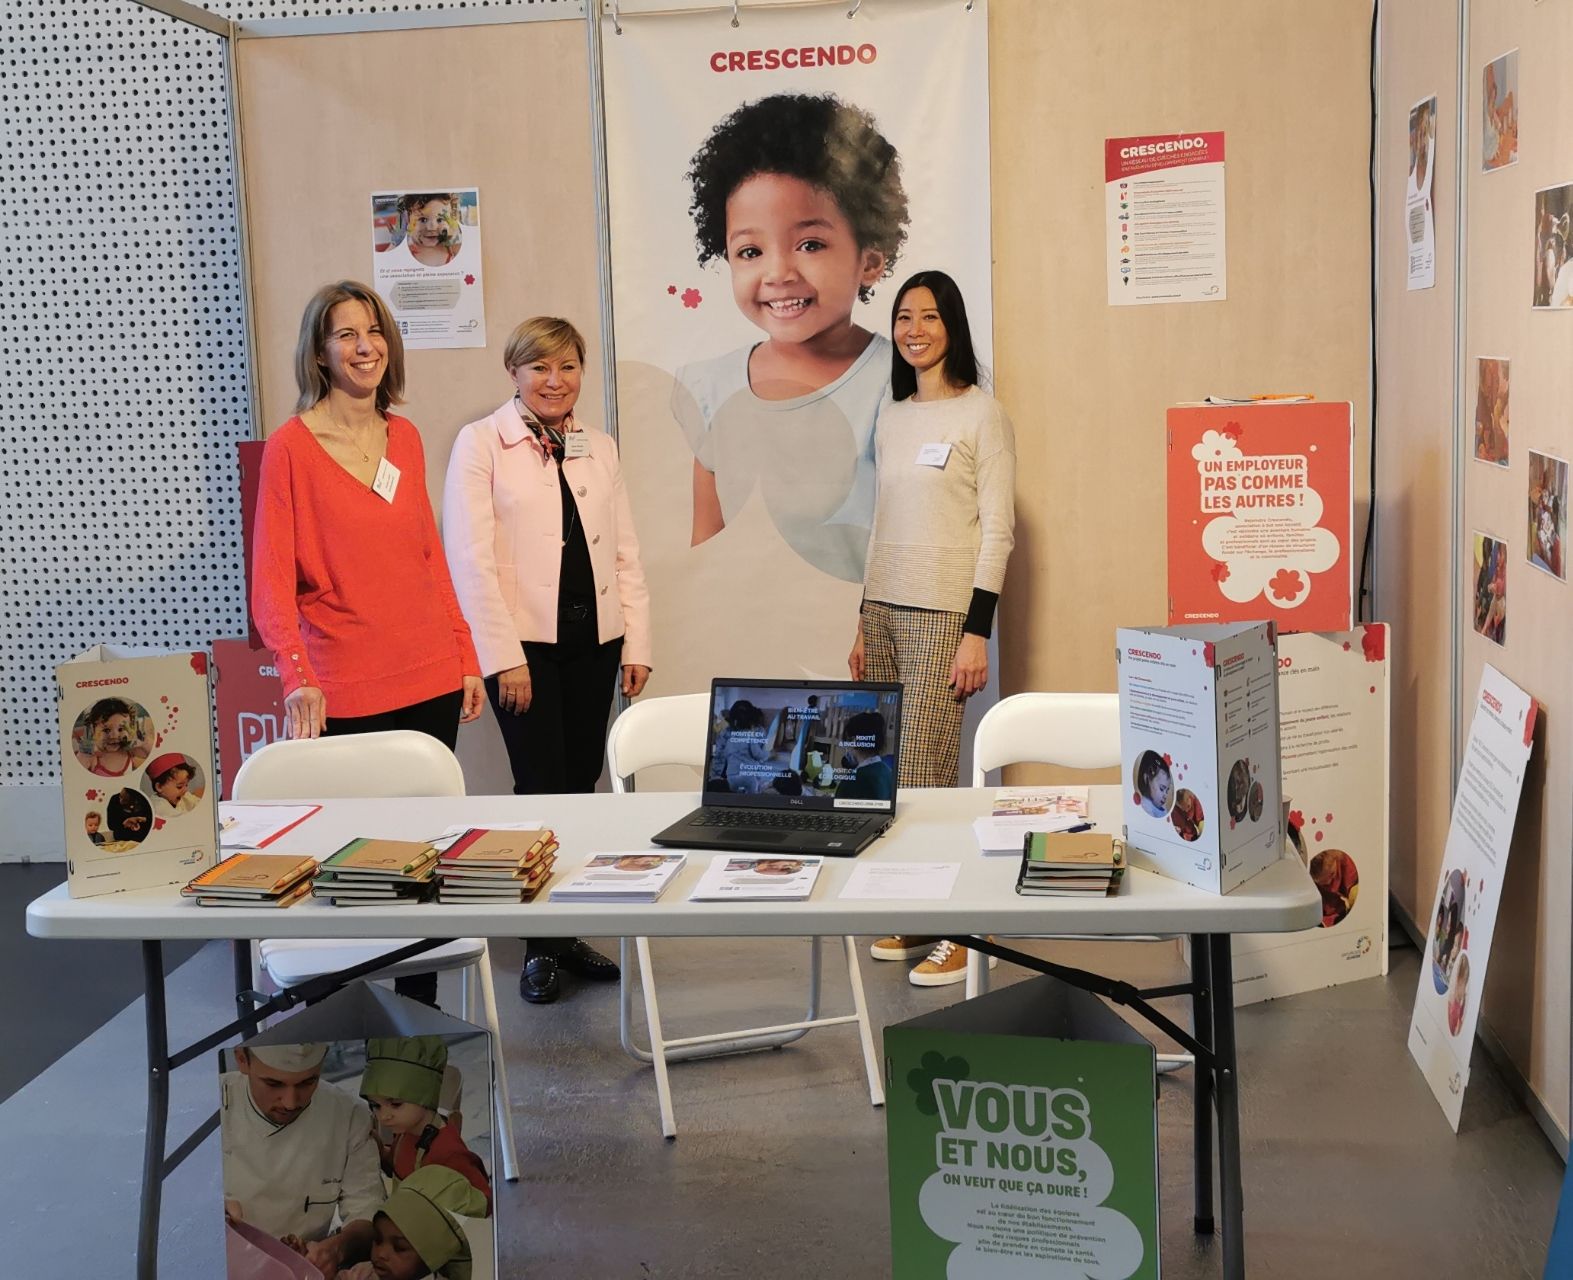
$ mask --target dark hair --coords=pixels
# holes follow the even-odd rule
[[[1148,750],[1143,753],[1138,764],[1137,777],[1137,789],[1146,798],[1149,784],[1161,773],[1170,774],[1170,767],[1156,751]]]
[[[185,770],[188,779],[195,777],[195,769],[184,761],[170,767],[152,778],[152,783],[155,788],[162,785],[178,771]]]
[[[898,153],[868,112],[830,95],[779,94],[741,105],[719,122],[691,160],[686,177],[693,191],[689,212],[694,218],[699,265],[726,256],[726,203],[741,183],[759,174],[776,174],[796,178],[828,193],[849,221],[860,250],[877,249],[885,258],[881,279],[891,273],[905,239],[908,210]],[[860,285],[859,297],[867,302],[873,290]]]
[[[105,697],[95,702],[89,710],[86,723],[89,727],[99,725],[115,715],[125,715],[134,720],[136,717],[135,712],[129,702],[117,697]]]
[[[915,288],[927,288],[933,294],[941,321],[945,327],[947,342],[943,371],[947,382],[954,386],[969,387],[978,384],[978,369],[964,299],[954,280],[943,271],[927,270],[918,272],[905,281],[896,295],[891,314],[892,331],[906,295]],[[892,352],[892,396],[897,401],[907,399],[916,393],[917,373],[897,349]]]
[[[739,700],[731,705],[725,714],[729,729],[736,730],[750,729],[762,726],[764,721],[763,712],[749,700]]]
[[[868,750],[857,741],[864,738],[872,739],[875,744],[873,748],[876,752],[882,751],[886,734],[886,720],[880,712],[871,710],[858,713],[850,717],[846,723],[844,733],[849,749]]]

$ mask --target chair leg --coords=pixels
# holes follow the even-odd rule
[[[868,1014],[855,936],[844,936],[843,940],[848,968],[850,985],[872,1105],[882,1106],[885,1100],[883,1084]]]
[[[519,1177],[517,1155],[511,1117],[511,1102],[488,947],[483,941],[483,949],[475,964],[477,986],[484,1011],[485,1024],[491,1040],[495,1099],[494,1119],[502,1149],[502,1160],[505,1181],[516,1182]]]
[[[651,962],[648,938],[641,937],[636,939],[641,984],[645,1007],[651,1055],[656,1081],[662,1135],[670,1139],[676,1137],[675,1118],[673,1112],[665,1048]]]

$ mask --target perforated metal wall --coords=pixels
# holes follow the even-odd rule
[[[25,5],[16,0],[0,9],[0,196],[7,214],[0,263],[0,721],[0,788],[59,784],[52,674],[53,666],[97,641],[195,647],[244,630],[243,581],[234,445],[251,436],[222,38],[126,0]],[[578,0],[445,0],[441,3],[338,4],[237,0],[205,6],[218,16],[246,20],[505,8],[544,18],[582,13]]]

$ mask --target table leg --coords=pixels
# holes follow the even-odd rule
[[[249,1039],[258,1034],[258,1023],[253,1015],[255,1007],[251,997],[255,984],[250,940],[232,940],[232,955],[237,1013],[238,1017],[246,1021],[242,1038]]]
[[[1245,1280],[1245,1253],[1238,1089],[1232,983],[1231,938],[1224,933],[1210,936],[1217,1118],[1221,1208],[1223,1221],[1223,1269],[1226,1280]]]
[[[1214,1230],[1213,1205],[1213,1176],[1214,1072],[1198,1060],[1194,1072],[1194,1134],[1193,1138],[1194,1180],[1194,1230],[1201,1234],[1212,1234]],[[1207,935],[1191,935],[1190,942],[1192,979],[1195,986],[1193,993],[1193,1033],[1202,1047],[1210,1050],[1213,1046],[1213,1029],[1211,938]]]
[[[141,945],[144,973],[148,1096],[137,1256],[137,1280],[158,1280],[158,1240],[168,1112],[170,1075],[162,946],[159,941],[144,941]]]

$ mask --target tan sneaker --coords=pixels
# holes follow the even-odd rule
[[[923,961],[913,968],[908,979],[913,985],[930,987],[948,985],[965,981],[967,965],[968,949],[947,941],[940,941]],[[998,962],[995,957],[989,957],[988,961],[990,968],[996,967]]]
[[[926,955],[935,945],[937,938],[908,935],[894,935],[881,938],[870,946],[870,955],[877,960],[909,960]]]

